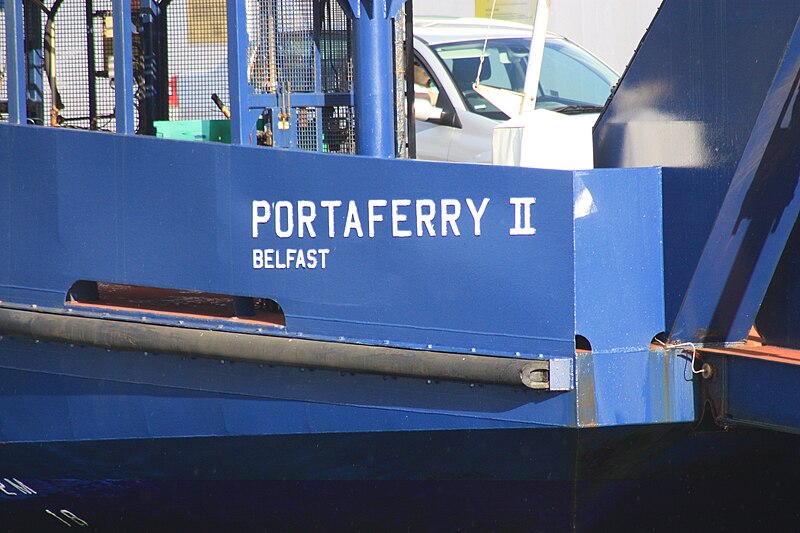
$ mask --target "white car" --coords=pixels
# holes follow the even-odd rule
[[[472,89],[480,70],[480,84],[522,92],[525,80],[532,27],[522,24],[484,19],[419,18],[415,21],[414,32],[415,69],[416,149],[418,159],[461,162],[492,163],[492,130],[509,117]],[[563,37],[548,32],[543,57],[536,108],[554,111],[593,123],[619,77],[611,68],[585,50]]]

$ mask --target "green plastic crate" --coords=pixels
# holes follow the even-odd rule
[[[155,121],[156,137],[179,140],[217,142],[230,144],[231,137],[230,126],[230,120],[190,120],[168,121]]]

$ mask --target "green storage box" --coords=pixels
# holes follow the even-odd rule
[[[167,121],[154,121],[154,125],[156,130],[156,137],[179,140],[202,141],[207,141],[231,144],[230,120],[221,119],[223,120],[189,120]]]

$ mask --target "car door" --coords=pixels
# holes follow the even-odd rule
[[[492,164],[492,143],[493,129],[498,122],[463,109],[458,116],[462,128],[453,128],[447,161]]]

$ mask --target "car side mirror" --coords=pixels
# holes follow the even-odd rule
[[[442,108],[434,106],[427,98],[416,98],[414,102],[414,115],[416,120],[436,122],[441,119],[444,112]]]
[[[461,127],[453,110],[443,108],[432,105],[430,101],[424,98],[416,98],[414,104],[414,115],[416,120],[424,121],[440,125],[452,127]]]

